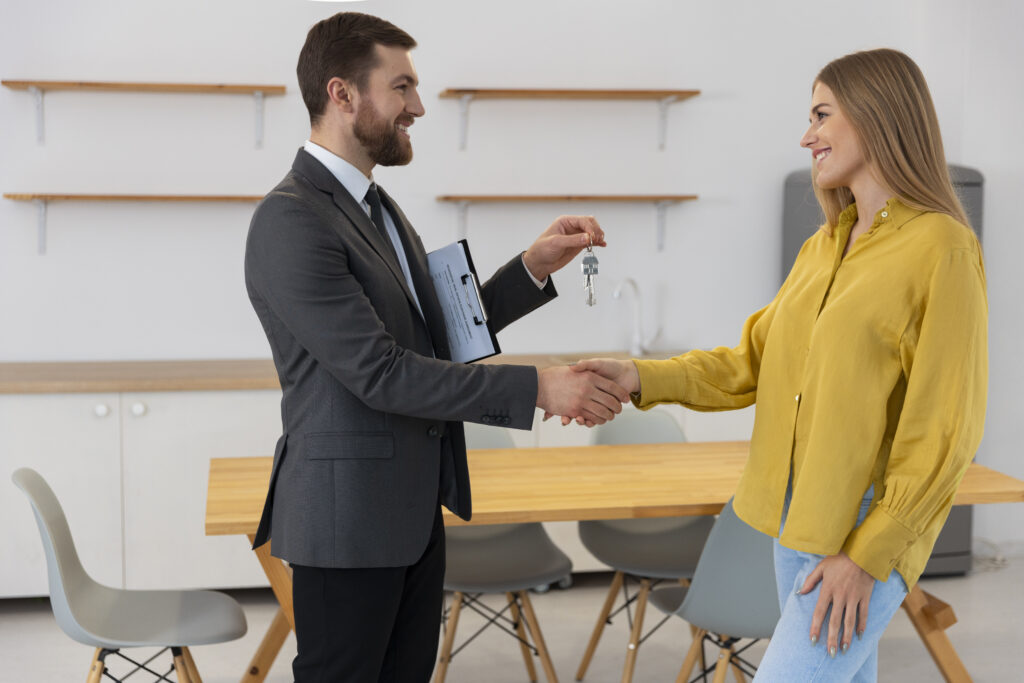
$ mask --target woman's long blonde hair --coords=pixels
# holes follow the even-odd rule
[[[822,69],[814,81],[831,89],[839,107],[851,122],[858,136],[867,162],[880,175],[879,179],[908,207],[948,214],[963,224],[970,225],[965,212],[953,187],[945,157],[937,116],[925,78],[916,63],[903,53],[892,49],[877,49],[853,53],[832,61]],[[812,169],[813,188],[826,218],[825,229],[829,231],[837,224],[840,213],[855,200],[849,188],[821,189],[816,182],[817,171]]]

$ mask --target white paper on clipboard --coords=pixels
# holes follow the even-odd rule
[[[452,360],[458,362],[470,362],[494,355],[500,351],[497,341],[489,326],[479,291],[479,285],[466,240],[461,240],[429,253],[427,257],[430,274],[438,298],[443,309],[447,334]]]

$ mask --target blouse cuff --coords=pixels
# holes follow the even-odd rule
[[[859,566],[877,580],[885,582],[889,577],[897,561],[913,544],[919,538],[917,534],[890,516],[885,510],[876,506],[869,513],[862,524],[852,531],[844,544],[843,551]]]
[[[666,363],[674,363],[675,359],[667,360],[648,360],[632,359],[638,371],[640,382],[640,391],[630,397],[636,408],[645,409],[657,404],[668,401],[679,401],[682,395],[678,385],[681,379],[678,373],[666,372]]]

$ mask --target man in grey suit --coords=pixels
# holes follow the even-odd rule
[[[267,335],[283,391],[282,416],[284,431],[275,451],[273,472],[255,547],[272,539],[272,554],[292,564],[298,653],[292,667],[297,681],[428,681],[434,664],[441,616],[444,545],[441,504],[466,520],[472,513],[462,420],[529,430],[536,408],[601,424],[615,415],[629,396],[619,386],[594,374],[560,369],[451,363],[442,312],[429,276],[423,243],[395,201],[372,181],[373,166],[407,164],[413,156],[408,127],[424,113],[410,53],[416,42],[404,31],[377,17],[343,12],[313,26],[299,56],[298,79],[313,129],[284,180],[262,200],[253,217],[246,246],[245,271],[248,294]],[[548,276],[572,260],[590,242],[603,247],[604,234],[592,217],[560,217],[523,253],[502,266],[480,289],[492,326],[499,330],[557,295]]]

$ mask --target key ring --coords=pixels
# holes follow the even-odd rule
[[[588,242],[587,249],[588,251],[592,250],[593,238],[592,234],[591,233],[587,233],[588,238]]]

